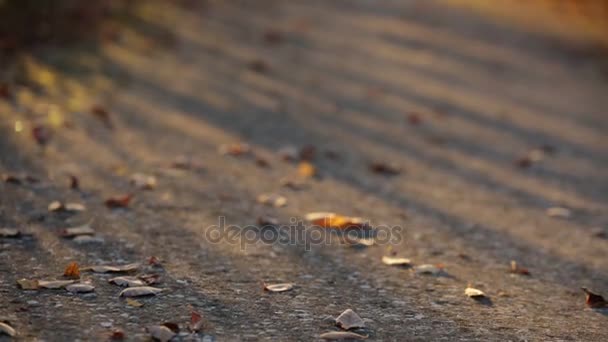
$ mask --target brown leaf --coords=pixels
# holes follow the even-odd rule
[[[591,308],[608,308],[608,303],[601,295],[593,293],[583,286],[581,289],[585,292],[586,296],[586,305]]]
[[[238,156],[249,154],[251,151],[251,149],[249,145],[244,143],[233,143],[231,144],[225,144],[221,145],[218,149],[218,151],[221,155],[225,155]]]
[[[166,326],[164,325],[159,325],[155,326],[151,326],[147,328],[147,330],[154,339],[157,340],[161,342],[167,342],[171,340],[172,338],[176,336],[176,333]]]
[[[70,181],[69,185],[70,189],[76,190],[80,189],[80,185],[79,180],[76,176],[72,175],[69,175],[69,179]]]
[[[10,228],[0,228],[0,238],[20,238],[22,235],[20,231],[16,229]]]
[[[123,195],[112,197],[107,199],[104,203],[108,208],[124,208],[128,207],[134,195],[130,194],[125,194],[127,195]]]
[[[256,155],[255,160],[256,165],[262,168],[266,168],[270,167],[270,163],[264,158]]]
[[[314,225],[319,226],[325,228],[334,228],[338,229],[353,228],[362,228],[367,226],[366,222],[362,218],[356,217],[352,217],[344,216],[329,212],[314,212],[306,215],[305,219],[310,222]]]
[[[358,328],[364,328],[365,326],[363,319],[351,309],[347,309],[336,318],[336,325],[344,330],[348,330]]]
[[[120,292],[119,297],[134,297],[151,296],[156,295],[162,292],[164,290],[162,289],[156,288],[148,286],[141,286],[139,287],[129,287],[125,289]]]
[[[132,263],[128,264],[119,266],[104,266],[106,265],[98,266],[91,266],[82,268],[81,271],[91,271],[95,273],[110,273],[131,272],[135,271],[140,267],[140,263]]]
[[[115,329],[117,330],[112,331],[109,337],[109,339],[115,341],[119,340],[123,340],[125,337],[125,332],[119,329]]]
[[[562,218],[566,219],[571,217],[572,214],[570,210],[566,208],[560,207],[552,207],[547,209],[546,213],[548,217]]]
[[[375,173],[379,174],[390,175],[396,175],[400,173],[401,173],[401,169],[397,166],[380,162],[374,162],[370,164],[370,170]]]
[[[160,280],[161,278],[159,274],[146,274],[142,275],[139,275],[138,278],[143,281],[146,285],[151,285],[160,283]]]
[[[3,322],[0,322],[0,335],[3,334],[13,337],[17,336],[17,331],[12,327],[8,324]]]
[[[259,218],[258,216],[257,222],[260,227],[269,226],[276,226],[279,224],[279,220],[277,218],[269,216],[260,216]]]
[[[19,185],[23,184],[22,183],[22,179],[19,177],[15,175],[7,174],[2,174],[2,178],[3,182],[8,183]]]
[[[320,335],[320,338],[326,340],[344,340],[348,339],[355,340],[364,340],[368,338],[368,336],[357,334],[352,332],[344,331],[334,331],[330,332],[324,333]]]
[[[299,156],[300,160],[305,161],[311,161],[315,158],[316,152],[316,147],[313,145],[306,145],[301,148],[299,152]]]
[[[32,128],[32,135],[36,142],[41,146],[42,146],[46,145],[49,141],[51,137],[51,131],[46,127],[41,125],[37,125]]]
[[[4,83],[0,83],[0,98],[8,100],[9,99],[13,96],[12,95],[8,84]]]
[[[134,299],[128,298],[126,300],[127,305],[138,308],[144,306],[144,304]]]
[[[17,280],[17,282],[21,289],[26,290],[36,290],[40,288],[39,283],[37,280],[20,279],[21,280]]]
[[[78,283],[76,284],[72,284],[67,286],[66,289],[68,292],[75,293],[88,293],[93,292],[95,288],[93,285],[84,283]]]
[[[293,289],[295,284],[293,283],[282,283],[278,284],[264,284],[264,289],[265,291],[274,292],[283,292],[288,291]]]
[[[94,105],[91,110],[91,113],[103,123],[107,128],[112,129],[113,127],[109,112],[103,107],[99,105]]]
[[[189,328],[191,332],[198,332],[202,330],[203,326],[203,322],[202,315],[196,311],[192,311],[191,314],[191,318]]]
[[[148,259],[148,264],[152,266],[158,267],[162,267],[162,263],[160,259],[158,257],[154,256],[150,256]]]
[[[298,175],[304,178],[311,178],[316,176],[317,175],[317,171],[315,166],[305,160],[298,165]]]
[[[509,273],[516,274],[524,275],[526,276],[530,276],[531,274],[528,269],[520,267],[519,266],[516,261],[512,260],[510,266]]]
[[[64,276],[66,277],[73,278],[80,278],[80,270],[78,264],[75,262],[71,262],[66,268],[64,272]]]

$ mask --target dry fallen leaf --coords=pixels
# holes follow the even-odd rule
[[[35,290],[39,289],[39,283],[37,280],[19,279],[21,280],[17,280],[18,285],[24,290]]]
[[[72,284],[67,286],[66,289],[68,292],[75,293],[88,293],[93,292],[95,288],[93,285],[84,283],[78,283],[76,284]]]
[[[92,229],[91,224],[93,222],[92,220],[87,223],[82,225],[63,229],[64,230],[60,231],[60,236],[68,238],[71,238],[84,235],[94,235],[95,231]]]
[[[347,339],[358,340],[364,340],[368,338],[368,336],[357,334],[352,332],[342,331],[334,331],[330,332],[324,333],[320,335],[320,338],[326,340],[343,340]]]
[[[509,273],[516,274],[524,275],[528,276],[531,275],[528,269],[520,267],[519,266],[516,261],[512,260],[510,266]]]
[[[50,280],[52,281],[39,280],[37,285],[41,288],[50,289],[57,289],[66,287],[68,285],[73,284],[76,282],[73,280]]]
[[[53,212],[60,212],[65,211],[69,212],[84,211],[87,209],[84,205],[77,203],[65,203],[65,204],[59,201],[52,201],[48,206],[48,211]]]
[[[105,266],[107,265],[93,266],[85,267],[80,270],[84,271],[91,271],[95,273],[110,273],[127,272],[131,272],[135,271],[140,267],[140,263],[133,263],[119,266]]]
[[[276,194],[262,194],[257,197],[258,204],[259,203],[266,205],[277,207],[282,207],[286,205],[287,205],[287,199],[283,196]]]
[[[306,145],[302,147],[301,147],[299,152],[299,156],[300,160],[305,161],[311,161],[315,158],[316,152],[316,147],[312,145]]]
[[[140,307],[144,306],[144,304],[134,299],[129,298],[128,297],[126,301],[127,305],[134,307]]]
[[[361,228],[366,226],[365,221],[361,218],[357,217],[353,217],[343,216],[333,213],[329,212],[314,212],[306,215],[305,219],[313,224],[313,225],[318,226],[325,228],[334,228],[338,229],[353,228]]]
[[[189,326],[190,331],[193,332],[198,332],[202,330],[203,326],[203,322],[202,315],[196,311],[192,311],[191,314],[191,318]]]
[[[46,127],[41,125],[37,125],[32,128],[32,135],[36,142],[41,146],[45,146],[49,141],[51,137],[51,131]]]
[[[70,189],[72,189],[76,190],[80,189],[80,184],[79,180],[76,176],[72,175],[69,175],[70,182],[69,185]]]
[[[279,225],[279,221],[277,218],[269,216],[260,216],[257,218],[257,222],[260,227],[269,226],[275,226]]]
[[[161,278],[159,274],[146,274],[142,275],[139,275],[138,278],[143,281],[145,285],[151,285],[160,283],[160,278]]]
[[[302,161],[298,166],[298,175],[304,178],[311,178],[316,176],[317,175],[317,171],[314,165],[313,165],[309,162],[305,161]]]
[[[298,159],[298,152],[296,148],[296,147],[289,145],[290,146],[285,146],[278,150],[277,154],[278,153],[279,157],[285,161],[290,161],[288,162],[294,161]]]
[[[128,207],[134,195],[130,194],[125,194],[127,195],[123,195],[112,197],[107,199],[104,203],[108,208],[124,208]]]
[[[119,329],[117,329],[112,331],[109,337],[109,339],[113,341],[124,340],[125,336],[125,332]]]
[[[608,301],[607,301],[600,295],[594,293],[590,291],[587,288],[583,287],[581,289],[585,292],[586,296],[586,305],[591,308],[608,308]]]
[[[149,175],[141,173],[136,173],[131,176],[130,180],[131,184],[138,188],[145,190],[151,190],[155,188],[156,188],[157,182],[156,177]]]
[[[14,175],[8,174],[2,174],[2,178],[3,182],[8,183],[10,183],[18,185],[22,184],[22,181],[20,177]]]
[[[411,260],[407,258],[394,257],[388,256],[383,256],[382,258],[382,262],[387,265],[392,266],[411,266]]]
[[[16,330],[13,328],[8,324],[4,322],[0,322],[0,335],[3,334],[7,335],[11,337],[15,337],[17,334]]]
[[[171,340],[172,338],[176,336],[176,333],[164,325],[158,325],[156,326],[151,326],[147,328],[147,330],[154,339],[159,341],[162,342],[167,342]]]
[[[99,105],[94,105],[91,110],[91,113],[102,122],[107,128],[112,129],[113,127],[109,112],[103,107]]]
[[[375,245],[377,241],[373,238],[362,238],[346,236],[346,241],[349,246],[356,247],[370,247]]]
[[[336,325],[344,330],[348,330],[358,328],[362,328],[366,326],[362,318],[351,309],[347,309],[336,318]]]
[[[421,275],[439,275],[443,270],[443,268],[435,265],[427,264],[422,264],[424,265],[415,266],[414,269],[415,273]]]
[[[122,276],[120,277],[116,277],[108,280],[109,283],[123,287],[138,287],[143,286],[145,285],[143,281],[136,277],[130,276]]]
[[[157,295],[163,291],[163,289],[156,288],[148,286],[141,286],[139,287],[131,287],[127,288],[120,292],[119,297],[137,297]]]
[[[471,298],[482,298],[486,297],[485,293],[482,291],[468,286],[465,290],[465,295]]]
[[[80,276],[80,270],[78,264],[75,262],[71,262],[66,268],[64,272],[64,276],[66,277],[73,278],[79,278]]]
[[[552,207],[547,209],[546,213],[549,217],[564,218],[570,218],[571,214],[571,212],[569,209],[561,207]]]
[[[0,238],[17,238],[21,237],[21,233],[19,230],[11,228],[0,228]]]
[[[251,152],[251,149],[249,145],[244,143],[235,143],[231,144],[225,144],[219,146],[218,151],[221,155],[239,156],[247,154]]]
[[[274,292],[283,292],[287,291],[292,290],[295,284],[293,283],[283,283],[279,284],[264,284],[264,289],[265,291]]]
[[[380,174],[389,175],[396,175],[402,172],[401,171],[401,170],[398,166],[390,164],[379,162],[375,162],[370,164],[370,170],[375,173]]]

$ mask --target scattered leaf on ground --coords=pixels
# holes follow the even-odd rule
[[[79,179],[75,176],[73,175],[69,175],[69,185],[70,189],[72,189],[76,190],[80,189],[80,184]]]
[[[82,268],[81,271],[91,271],[95,273],[110,273],[131,272],[135,271],[140,267],[140,263],[133,263],[119,266],[99,265],[101,266],[91,266]]]
[[[278,153],[279,157],[285,161],[290,161],[288,162],[296,161],[298,158],[298,152],[295,146],[288,145],[283,147],[279,149],[277,153]]]
[[[353,228],[360,228],[366,226],[366,222],[362,218],[356,217],[352,217],[344,216],[329,212],[314,212],[306,215],[305,219],[310,222],[314,225],[319,226],[325,228],[334,228],[338,229]]]
[[[7,335],[11,337],[15,337],[17,334],[16,330],[8,324],[3,322],[0,322],[0,335],[3,334]]]
[[[513,274],[517,274],[524,275],[528,276],[531,275],[528,269],[524,268],[519,266],[516,261],[512,260],[510,264],[511,267],[510,268],[509,272]]]
[[[287,199],[283,196],[276,194],[262,194],[257,197],[257,199],[258,203],[271,206],[278,207],[282,207],[286,205],[287,205]]]
[[[107,199],[104,203],[108,208],[124,208],[128,207],[134,195],[130,194],[124,194],[126,195],[122,195],[113,197]]]
[[[91,112],[94,116],[100,120],[107,128],[113,128],[113,125],[110,116],[109,112],[103,107],[99,105],[96,105],[92,107]]]
[[[288,291],[293,289],[294,285],[293,283],[282,283],[278,284],[264,284],[264,289],[265,291],[274,292],[283,292]]]
[[[75,293],[88,293],[93,292],[95,288],[93,285],[84,283],[78,283],[76,284],[72,284],[67,286],[66,289],[68,292]]]
[[[109,337],[109,339],[114,341],[121,340],[125,339],[126,336],[125,335],[124,331],[123,331],[119,329],[116,329],[112,331]]]
[[[368,336],[357,334],[352,332],[344,331],[334,331],[330,332],[324,333],[320,335],[320,338],[326,340],[344,340],[348,339],[355,340],[364,340],[368,338]]]
[[[26,290],[36,290],[40,288],[39,283],[37,280],[19,279],[21,280],[17,280],[17,282],[21,289]]]
[[[443,268],[435,265],[427,264],[422,264],[424,265],[415,266],[414,269],[415,273],[421,275],[439,275],[442,271],[443,273]]]
[[[129,287],[125,289],[120,292],[119,297],[137,297],[157,295],[163,291],[163,289],[156,288],[148,286],[141,286],[139,287]]]
[[[586,287],[580,288],[585,292],[586,296],[586,305],[591,308],[608,308],[608,302],[600,295],[592,292],[587,289]]]
[[[225,155],[238,156],[245,155],[251,152],[251,149],[249,145],[244,143],[235,143],[231,144],[225,144],[219,146],[218,151],[221,155]]]
[[[203,326],[203,322],[202,315],[196,311],[192,311],[191,314],[191,318],[189,326],[190,331],[193,332],[198,332],[202,330]]]
[[[3,182],[8,183],[19,185],[22,184],[22,180],[19,176],[8,174],[2,174],[2,178]]]
[[[358,328],[362,328],[366,326],[362,318],[351,309],[347,309],[339,315],[336,319],[336,325],[344,330],[348,330]]]
[[[128,298],[127,297],[126,304],[130,306],[139,308],[140,307],[144,306],[144,304],[134,299]]]
[[[257,222],[260,227],[269,226],[275,226],[279,225],[279,221],[277,218],[269,216],[260,216],[259,218],[258,216]]]
[[[311,161],[315,158],[316,154],[316,147],[313,145],[306,145],[302,147],[301,147],[298,154],[301,161]]]
[[[32,128],[32,135],[36,142],[41,146],[45,146],[49,141],[51,137],[51,131],[46,127],[41,125],[37,125]]]
[[[382,262],[387,265],[392,266],[411,266],[411,260],[407,258],[394,257],[388,256],[383,256],[382,258]]]
[[[267,159],[264,158],[259,156],[256,156],[255,158],[255,162],[259,167],[266,168],[270,167],[270,164]]]
[[[172,338],[176,336],[176,333],[164,325],[158,325],[156,326],[151,326],[147,328],[147,330],[152,337],[153,338],[161,342],[167,342],[171,340]]]
[[[398,166],[390,164],[379,162],[374,162],[370,164],[370,170],[375,173],[379,174],[390,175],[396,175],[401,173],[401,169]]]
[[[41,288],[50,289],[57,289],[66,287],[68,285],[73,284],[76,282],[73,280],[53,280],[47,281],[43,280],[39,280],[37,285]]]
[[[92,221],[88,222],[88,223],[78,226],[66,228],[60,231],[60,234],[62,237],[71,238],[84,235],[93,235],[96,233],[95,232],[91,226]]]
[[[75,262],[71,262],[66,268],[64,272],[64,276],[66,277],[73,278],[79,278],[80,276],[80,270],[78,264]]]
[[[0,228],[0,238],[18,238],[22,235],[20,231],[16,229],[10,228]]]
[[[569,209],[561,207],[552,207],[547,209],[546,213],[549,217],[562,218],[570,218],[571,216],[571,212]]]
[[[130,276],[122,276],[120,277],[116,277],[108,280],[109,283],[123,287],[138,287],[143,286],[145,285],[143,281],[136,277]]]
[[[162,263],[160,259],[158,257],[154,256],[150,256],[148,259],[148,265],[154,266],[157,267],[162,267]]]
[[[85,211],[86,209],[87,208],[83,205],[78,203],[65,203],[65,204],[59,201],[52,201],[48,206],[48,211],[53,212],[70,212]]]
[[[137,277],[145,283],[143,284],[150,285],[156,284],[160,283],[160,280],[161,278],[159,274],[143,274],[145,275],[140,275]]]
[[[140,189],[149,190],[156,188],[157,182],[156,177],[149,175],[141,173],[136,173],[131,176],[130,180],[131,184]]]
[[[177,156],[171,164],[170,166],[173,168],[178,169],[187,170],[194,169],[198,169],[202,168],[202,165],[198,162],[186,156],[180,155],[182,156]]]
[[[303,189],[307,186],[306,183],[300,181],[287,178],[282,178],[280,181],[280,185],[295,191],[301,190]]]
[[[349,245],[355,247],[370,247],[375,245],[377,241],[373,238],[365,238],[351,237],[347,236],[346,240]]]
[[[105,239],[101,237],[97,236],[85,235],[81,235],[73,238],[72,241],[78,244],[101,244],[105,242]]]
[[[485,293],[482,291],[468,286],[465,290],[465,295],[471,298],[482,298],[486,297]]]
[[[317,172],[316,167],[309,162],[305,161],[302,161],[298,166],[298,174],[300,177],[307,178],[311,178],[316,176]]]

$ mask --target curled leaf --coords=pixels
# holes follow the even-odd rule
[[[586,296],[586,305],[591,308],[608,308],[608,301],[607,301],[600,295],[592,292],[583,286],[581,289],[585,292]]]
[[[0,238],[18,238],[22,235],[20,231],[16,229],[10,228],[0,228]]]
[[[112,331],[109,337],[109,339],[113,341],[124,340],[125,336],[125,332],[119,329],[117,329]]]
[[[482,298],[486,297],[486,295],[483,291],[473,288],[469,286],[465,290],[465,295],[471,298]]]
[[[357,334],[352,332],[344,331],[334,331],[330,332],[324,333],[320,335],[320,338],[326,340],[345,340],[349,339],[354,340],[364,340],[368,338],[368,336]]]
[[[17,336],[17,331],[8,324],[3,322],[0,322],[0,335],[3,334],[13,337]]]
[[[75,262],[71,262],[66,268],[64,272],[64,276],[66,277],[75,278],[79,278],[80,276],[80,270],[78,264]]]
[[[334,228],[338,229],[353,228],[361,228],[366,226],[365,221],[361,218],[357,217],[353,217],[343,216],[333,213],[329,212],[314,212],[306,215],[305,219],[310,222],[314,225],[319,226],[325,228]]]
[[[134,195],[130,194],[125,194],[127,195],[123,195],[112,197],[107,199],[104,203],[108,208],[124,208],[128,207]]]
[[[292,290],[295,284],[293,283],[282,283],[278,284],[264,284],[264,289],[265,291],[274,292],[283,292],[287,291]]]
[[[266,205],[277,207],[282,207],[286,205],[287,205],[287,199],[283,196],[276,194],[262,194],[257,197],[258,204],[259,203]]]
[[[93,285],[89,284],[82,283],[78,283],[76,284],[72,284],[67,286],[66,289],[68,292],[75,293],[88,293],[93,292],[95,288]]]
[[[164,290],[162,289],[156,288],[148,286],[141,286],[139,287],[131,287],[127,288],[120,292],[119,297],[134,297],[151,296],[156,295],[162,292]]]
[[[123,276],[119,277],[116,277],[108,280],[109,283],[119,286],[124,287],[135,287],[144,286],[144,282],[138,278],[137,277],[127,276]]]
[[[382,262],[387,265],[392,266],[411,266],[411,260],[407,258],[394,257],[388,256],[383,256],[382,258]]]
[[[82,271],[91,271],[95,273],[110,273],[131,272],[135,271],[140,267],[140,263],[132,263],[128,264],[119,266],[108,266],[104,265],[96,266],[91,266],[83,268]]]
[[[158,325],[156,326],[151,326],[147,328],[148,333],[150,334],[152,338],[161,342],[167,342],[171,340],[172,338],[176,336],[176,333],[164,325]]]
[[[358,328],[362,328],[366,326],[362,318],[351,309],[347,309],[336,318],[336,325],[344,330],[348,330]]]

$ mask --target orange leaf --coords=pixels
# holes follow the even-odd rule
[[[298,174],[301,176],[305,178],[310,178],[314,177],[317,173],[315,166],[308,162],[304,161],[299,164],[298,169]]]
[[[583,287],[582,289],[586,294],[586,303],[588,307],[593,308],[603,308],[608,307],[608,302],[600,295],[594,293]]]
[[[66,268],[64,272],[64,276],[66,277],[75,278],[79,278],[80,276],[80,270],[78,264],[75,262],[71,262]]]
[[[314,225],[319,226],[325,228],[334,228],[338,229],[353,228],[361,228],[365,226],[365,223],[363,219],[358,217],[351,217],[339,215],[334,213],[324,212],[317,213],[310,213],[306,215],[306,220],[310,222]]]
[[[132,194],[129,194],[125,195],[108,198],[105,202],[105,205],[110,208],[124,208],[128,206],[133,196]]]

